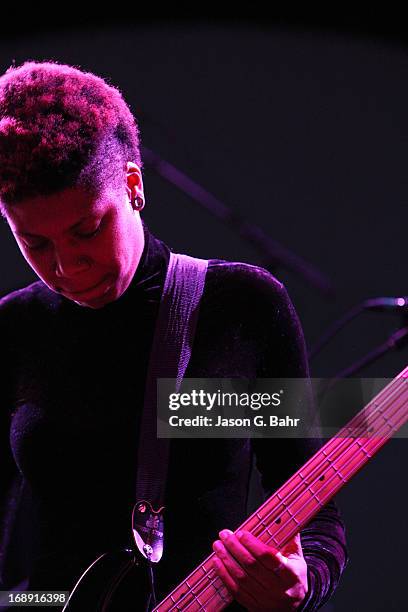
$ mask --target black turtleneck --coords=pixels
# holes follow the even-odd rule
[[[137,436],[150,348],[169,256],[169,248],[153,236],[145,227],[145,246],[139,266],[127,291],[117,300],[97,310],[82,307],[51,291],[40,281],[0,299],[0,329],[4,362],[1,385],[1,440],[2,468],[0,497],[2,524],[0,570],[0,588],[70,590],[85,567],[105,550],[128,545],[130,534],[130,514],[134,499]],[[186,576],[211,550],[211,544],[221,528],[236,528],[246,518],[249,474],[254,450],[266,496],[272,493],[300,467],[318,447],[310,440],[183,439],[172,442],[168,486],[168,515],[166,551],[160,566],[159,587],[162,596]],[[244,264],[210,260],[193,350],[186,377],[216,377],[305,377],[308,373],[301,328],[284,287],[265,270]],[[346,563],[344,527],[334,503],[328,504],[302,532],[302,545],[307,563],[310,588],[305,609],[316,610],[332,594]]]

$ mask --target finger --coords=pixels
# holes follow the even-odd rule
[[[236,583],[231,576],[227,570],[227,569],[220,558],[216,556],[214,556],[212,561],[215,572],[220,578],[231,595],[235,597],[238,587]]]
[[[239,530],[236,535],[240,543],[247,548],[247,549],[269,573],[273,572],[274,578],[278,579],[278,583],[288,586],[292,585],[297,579],[297,574],[296,570],[291,564],[287,557],[280,552],[272,545],[266,544],[254,536],[250,532],[243,530]]]
[[[215,571],[232,597],[249,610],[255,610],[257,603],[253,596],[244,588],[236,583],[236,582],[231,576],[227,568],[221,559],[216,556],[213,559],[213,566]]]
[[[273,571],[287,564],[287,558],[271,544],[266,544],[246,530],[239,530],[236,535],[237,539],[241,545],[247,549],[247,551],[269,570]]]
[[[279,585],[275,576],[270,569],[266,568],[245,549],[232,532],[222,533],[223,541],[216,541],[213,545],[213,550],[223,562],[230,574],[238,584],[242,584],[245,579],[253,581],[251,591],[255,589],[260,591],[264,594],[272,590],[277,590]]]
[[[213,549],[217,556],[222,562],[235,582],[242,582],[246,578],[247,574],[244,568],[240,564],[238,560],[230,553],[221,541],[218,540],[213,543]],[[255,559],[252,560],[255,562]]]
[[[300,533],[299,532],[291,539],[287,543],[281,551],[284,556],[288,558],[293,557],[303,557],[303,552],[302,548],[301,543]]]
[[[242,545],[233,533],[229,530],[224,530],[219,533],[222,543],[222,544],[244,569],[250,572],[252,571],[257,562],[256,558]]]

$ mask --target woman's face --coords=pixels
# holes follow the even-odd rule
[[[139,213],[134,210],[129,199],[130,189],[124,185],[123,192],[108,189],[96,196],[78,188],[70,188],[54,195],[37,197],[6,209],[7,220],[24,257],[39,277],[50,289],[83,306],[98,308],[119,298],[129,286],[141,257],[144,245],[144,235]],[[141,177],[136,189],[137,196],[142,193]]]

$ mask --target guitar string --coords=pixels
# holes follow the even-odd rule
[[[330,447],[334,446],[333,450],[328,454],[325,453],[325,460],[330,463],[337,462],[345,456],[346,456],[353,446],[358,445],[361,451],[365,448],[364,445],[361,445],[356,441],[361,438],[355,438],[355,433],[353,436],[342,438],[342,442],[339,444],[335,444],[340,438],[336,437],[331,440]],[[303,483],[307,481],[304,479],[296,485],[284,499],[278,499],[281,505],[289,505],[285,503],[289,497],[296,493],[299,489],[303,489]],[[313,482],[307,483],[307,487],[304,492],[308,490],[316,483],[319,478],[318,476],[314,476],[312,472],[317,473],[320,467],[316,467],[307,478],[309,480],[314,478]],[[382,413],[377,411],[371,421],[367,423],[367,425],[362,427],[363,430],[366,430],[368,426],[372,426],[377,420],[383,417]],[[276,508],[273,509],[261,519],[257,516],[258,520],[262,522],[266,519],[270,518]],[[335,468],[335,472],[330,479],[325,481],[326,485],[341,473]],[[334,460],[330,460],[330,455],[339,450],[343,450]],[[398,389],[394,389],[393,392],[397,392],[403,389],[403,392],[408,390],[408,388],[404,389],[405,384],[402,384]],[[297,513],[292,516],[297,516],[304,507],[303,505]],[[280,529],[275,533],[278,534],[287,523],[282,525]],[[342,467],[343,468],[347,466],[350,462],[350,458]],[[391,397],[389,396],[386,401],[393,401]],[[314,495],[308,501],[306,505],[313,499]],[[397,412],[399,411],[402,406],[398,406]],[[291,480],[298,475],[298,473],[293,476]],[[328,469],[324,467],[323,472]],[[266,528],[263,532],[264,534],[267,530]],[[381,427],[381,430],[384,426],[384,423]],[[366,415],[362,415],[363,419]],[[351,429],[349,425],[347,429]],[[399,400],[403,393],[398,398]],[[379,432],[378,430],[376,436]]]
[[[404,414],[400,420],[401,421],[398,425],[398,427],[403,424],[406,419],[406,418]],[[382,444],[383,437],[377,442],[379,443],[375,444],[373,448],[376,448]],[[215,597],[217,593],[215,593],[206,601],[206,605],[207,604]],[[209,586],[213,586],[214,581],[212,581],[211,584],[202,591],[201,591],[200,595],[202,595]],[[182,608],[186,610],[195,602],[189,602],[186,608]],[[330,493],[332,492],[330,492],[322,499],[326,499],[330,498]],[[267,530],[262,531],[259,535],[263,535],[269,529],[265,529]],[[371,443],[372,443],[373,439],[371,439],[371,440],[367,442],[366,447]],[[269,543],[273,537],[272,537],[266,542]],[[286,526],[291,522],[292,521],[287,521]],[[400,410],[401,406],[397,409],[397,413]],[[305,506],[303,506],[300,511],[304,509]],[[298,530],[296,529],[292,531],[296,532]],[[328,481],[330,482],[335,476]],[[384,425],[387,426],[388,422]],[[363,448],[360,445],[360,449]],[[193,593],[194,597],[196,596]]]
[[[217,588],[214,584],[218,578],[216,575],[215,579],[211,580],[209,584],[202,590],[198,593],[196,594],[193,592],[187,594],[186,593],[184,597],[190,595],[191,593],[194,598],[195,599],[192,601],[187,603],[187,607],[180,608],[183,610],[187,610],[193,605],[197,603],[200,607],[198,608],[201,610],[206,610],[203,606],[202,602],[199,601],[198,597],[202,596],[208,588],[212,587],[215,588],[216,592],[211,595],[206,601],[204,605],[206,605],[211,602],[212,598],[213,600],[219,592],[219,588]],[[375,444],[373,448],[375,449],[382,444],[383,437],[377,442],[379,443]],[[179,609],[179,605],[181,602],[183,598],[179,598],[181,599],[177,602],[176,608]],[[400,418],[401,422],[398,426],[403,424],[405,420],[405,414],[401,420]],[[374,439],[370,439],[365,446],[368,446],[373,440]],[[263,530],[259,535],[264,535],[262,534],[266,533],[267,529]],[[191,588],[191,590],[195,589],[198,585],[198,583]],[[299,512],[304,509],[304,508],[307,504],[306,503],[299,511]],[[336,476],[334,475],[328,482],[330,482]],[[330,493],[324,497],[329,498],[330,497]],[[174,607],[170,607],[169,612],[174,609]],[[268,543],[274,538],[270,538],[267,542]],[[286,527],[291,521],[289,520],[286,524]],[[220,579],[221,586],[223,586],[223,584]],[[387,426],[387,422],[383,425]],[[360,450],[364,447],[360,446]]]
[[[208,585],[205,589],[196,595],[194,592],[189,593],[185,594],[185,596],[191,594],[199,603],[200,606],[200,603],[197,596],[197,595],[200,596],[208,589],[210,585]],[[188,602],[187,607],[188,609],[192,605],[196,603],[196,601],[192,600],[194,601]],[[206,602],[207,605],[216,594],[213,595],[213,596],[209,598]],[[179,610],[179,605],[181,602],[182,598],[181,597],[180,600],[176,603],[178,604],[177,607]],[[198,583],[195,584],[192,590],[198,586]],[[215,581],[211,581],[211,585],[212,587]],[[327,496],[325,497],[330,497],[330,494]],[[288,523],[285,524],[289,524],[290,520]],[[261,532],[264,533],[265,533],[265,531]],[[381,440],[380,443],[378,444],[381,444]],[[184,600],[185,598],[185,597],[183,598]],[[203,607],[199,608],[202,609],[202,608]],[[182,608],[185,609],[187,608]]]
[[[206,600],[205,605],[206,605],[217,595],[218,591],[217,587],[214,587],[214,583],[217,579],[218,577],[214,579],[216,580],[212,580],[208,586],[204,588],[201,592],[196,595],[192,593],[194,598],[197,598],[197,595],[202,596],[206,590],[212,586],[216,589],[216,593],[212,594],[209,599]],[[382,442],[383,438],[381,438],[378,442],[378,443],[373,445],[373,447],[369,450],[375,450],[377,447],[382,445]],[[187,607],[184,607],[181,609],[186,610],[196,603],[195,601],[192,601],[187,603]],[[405,414],[403,414],[402,418],[398,419],[401,421],[398,424],[398,429],[400,425],[401,425],[405,422],[406,418]],[[322,499],[326,500],[331,497],[331,492],[325,495]],[[373,439],[372,439],[367,442],[366,447],[370,445],[373,441]],[[263,535],[269,529],[265,529],[267,530],[262,531],[259,535]],[[273,538],[273,537],[268,539],[266,543],[269,543]],[[328,482],[332,481],[335,476],[335,475],[328,481]],[[291,522],[292,521],[287,521],[286,526]],[[305,505],[304,505],[299,512],[305,508]],[[200,606],[200,610],[202,609],[206,609]],[[360,446],[360,450],[364,447]],[[293,532],[297,532],[297,528]],[[198,603],[200,604],[199,600],[197,599]],[[386,427],[388,423],[385,423]],[[194,588],[196,588],[196,584]]]
[[[218,575],[214,580],[210,580],[210,583],[206,585],[204,589],[200,590],[197,594],[192,591],[197,588],[198,584],[195,585],[190,593],[187,594],[187,596],[191,594],[194,599],[192,601],[184,602],[188,604],[181,608],[177,604],[176,609],[187,610],[198,603],[199,607],[199,610],[206,610],[205,606],[209,604],[213,598],[220,594],[220,590],[215,585],[215,583],[218,578]],[[205,592],[211,587],[215,588],[215,592],[206,600],[204,605],[198,598],[205,594]],[[176,603],[178,604],[182,603],[181,599]],[[220,580],[221,586],[223,586],[223,584]],[[326,496],[326,497],[330,497],[330,494]],[[170,610],[174,609],[173,606]],[[377,443],[381,445],[381,442]],[[268,539],[267,543],[270,541]]]
[[[391,400],[391,396],[397,392],[406,385],[404,379],[402,379],[402,384],[397,387],[397,384],[401,379],[397,379],[399,380],[393,386],[398,388],[392,390],[392,394],[387,393],[387,397],[384,403],[376,406],[377,410],[375,417],[372,421],[371,425],[376,421],[378,417],[380,418],[383,416],[379,409],[382,408],[385,404]],[[349,429],[353,421],[358,420],[364,420],[365,414],[370,406],[374,405],[378,402],[380,398],[384,393],[384,391],[389,391],[386,387],[375,399],[375,401],[370,402],[366,408],[367,409],[362,411],[350,422]],[[187,592],[176,602],[176,607],[179,607],[179,604],[187,597],[191,594],[195,597],[197,596],[193,593]],[[205,580],[207,580],[207,575],[198,581],[193,587],[189,587],[191,591],[195,589]],[[295,516],[300,512],[308,505],[312,498],[310,498],[307,503],[301,507]],[[291,520],[284,523],[279,531],[280,531],[289,524],[290,524]],[[198,592],[199,597],[210,585],[209,585],[203,589],[205,590]],[[341,446],[345,446],[343,442],[342,445],[337,445],[334,450],[338,450]],[[268,530],[266,527],[259,535],[265,534]],[[268,514],[262,520],[269,518],[273,512],[273,511]],[[348,446],[348,450],[357,442],[355,441]],[[330,482],[336,477],[335,473],[332,478],[327,482]],[[186,605],[190,606],[195,602],[190,602]],[[332,443],[338,440],[338,438],[331,440]],[[318,470],[314,467],[312,474]],[[174,606],[169,609],[169,612],[174,609]],[[349,438],[345,438],[346,442],[349,441]],[[338,459],[346,453],[342,453]],[[331,453],[326,457],[329,458]],[[269,541],[274,538],[271,538],[267,541]],[[362,419],[358,419],[359,416]],[[360,446],[360,449],[364,448]],[[214,581],[212,581],[211,584],[212,585]],[[214,593],[213,597],[216,595]],[[293,494],[293,491],[290,493]]]
[[[392,395],[403,389],[406,383],[405,379],[401,377],[394,382],[394,387],[391,394],[387,394],[386,400],[381,404],[375,405],[380,400],[382,395],[388,390],[387,388],[380,392],[377,397],[368,404],[367,407],[357,414],[350,422],[346,429],[350,429],[354,421],[362,420],[363,423],[369,408],[373,405],[376,406],[375,418],[370,423],[371,426],[379,419],[383,417],[381,409],[387,402],[392,401]],[[177,609],[190,594],[195,598],[202,595],[207,589],[211,587],[218,577],[213,580],[206,586],[196,594],[192,592],[202,585],[205,580],[208,584],[208,574],[198,580],[196,584],[189,588],[189,591],[187,592],[169,608],[168,612]],[[288,521],[284,522],[281,527],[276,533],[278,533],[292,522],[293,518],[305,509],[314,498],[312,496],[296,513],[290,517]],[[349,437],[343,439],[343,441],[340,445],[336,445],[332,452],[327,455],[325,459],[329,459],[331,454],[343,446],[346,446],[350,439]],[[344,456],[350,448],[358,442],[353,437],[353,442],[347,446],[346,450],[337,457],[337,460]],[[276,509],[275,507],[272,511],[265,515],[265,517],[261,520],[261,524],[273,514]],[[269,526],[259,532],[257,538],[268,532]],[[330,483],[331,481],[339,475],[336,471],[335,473],[330,479],[326,481],[326,485]],[[308,478],[313,478],[313,474],[317,473],[319,468],[314,468]],[[336,437],[331,440],[328,446],[332,446],[339,438]],[[194,603],[194,600],[186,604],[187,608],[181,608],[186,610]],[[302,486],[300,483],[295,489],[291,490],[290,495],[292,495],[298,488]],[[206,603],[206,604],[218,594],[214,593]],[[267,544],[275,537],[273,536],[267,540]],[[364,449],[364,445],[359,445],[361,451]],[[288,496],[284,500],[280,500],[281,504],[284,503]],[[403,384],[397,386],[397,385],[401,380]],[[313,485],[316,480],[308,486],[309,487]],[[330,496],[330,492],[326,497]],[[213,555],[208,558],[210,560]],[[259,524],[254,528],[259,527]],[[170,598],[171,594],[166,599]],[[345,465],[351,462],[349,461]],[[387,426],[386,422],[385,426]]]

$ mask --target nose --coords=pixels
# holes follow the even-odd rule
[[[56,277],[61,278],[71,278],[87,270],[91,267],[91,260],[86,256],[75,253],[63,252],[65,253],[55,252],[55,257],[54,268]]]

